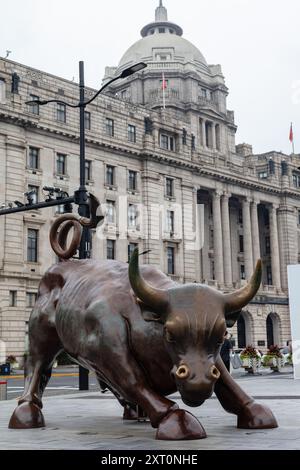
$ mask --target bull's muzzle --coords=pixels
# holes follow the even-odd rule
[[[179,379],[184,380],[188,378],[190,374],[190,372],[187,366],[185,365],[180,365],[176,371],[175,374],[177,379]]]

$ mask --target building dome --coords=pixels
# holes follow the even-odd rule
[[[160,68],[158,63],[161,62],[161,68],[176,69],[180,68],[184,69],[193,70],[199,73],[204,72],[209,73],[209,69],[206,60],[200,51],[190,42],[182,37],[183,32],[181,27],[173,23],[168,21],[167,11],[160,0],[160,4],[155,13],[155,21],[145,26],[141,31],[142,38],[131,46],[125,53],[121,59],[118,66],[117,73],[120,73],[124,69],[138,62],[144,62],[148,64],[148,67]]]

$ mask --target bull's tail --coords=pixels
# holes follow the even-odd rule
[[[75,214],[69,213],[64,214],[57,218],[52,225],[50,231],[50,243],[53,250],[60,259],[67,260],[75,255],[79,247],[81,239],[83,227],[96,228],[99,222],[103,220],[103,215],[95,215],[99,206],[99,202],[96,197],[89,193],[90,219]],[[67,238],[69,233],[72,228],[74,229],[72,239],[68,248],[67,246]]]

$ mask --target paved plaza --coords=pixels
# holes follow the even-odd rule
[[[183,441],[171,442],[155,440],[155,431],[149,423],[125,422],[121,420],[122,408],[111,394],[102,394],[94,390],[65,395],[46,397],[44,401],[44,414],[46,422],[46,428],[31,430],[8,430],[7,425],[11,414],[16,404],[16,400],[0,401],[0,449],[74,449],[107,450],[130,449],[151,450],[240,449],[286,449],[291,450],[300,449],[300,381],[294,381],[291,373],[267,374],[252,377],[235,371],[238,383],[249,393],[272,409],[278,420],[279,428],[270,430],[241,430],[236,428],[236,418],[224,411],[215,396],[198,408],[190,409],[181,402],[178,393],[174,396],[182,408],[188,409],[200,420],[207,432],[207,439],[194,441]]]

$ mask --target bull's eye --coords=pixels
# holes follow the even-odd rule
[[[166,341],[171,343],[174,342],[175,342],[175,340],[172,334],[166,329],[165,330],[165,337]]]

